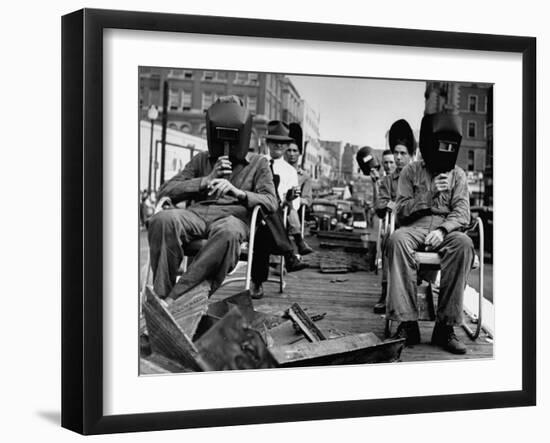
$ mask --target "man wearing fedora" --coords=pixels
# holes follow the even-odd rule
[[[303,269],[308,266],[296,256],[283,223],[282,214],[282,208],[286,206],[295,211],[299,206],[300,191],[296,169],[285,161],[283,156],[286,149],[295,140],[289,136],[289,127],[284,123],[274,119],[268,123],[268,131],[265,137],[269,152],[269,160],[278,199],[279,208],[277,212],[267,215],[266,222],[258,231],[252,266],[252,283],[250,291],[252,298],[258,299],[264,296],[262,283],[267,280],[269,269],[269,254],[279,254],[285,258],[285,267],[288,273]]]

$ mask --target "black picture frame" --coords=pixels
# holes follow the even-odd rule
[[[536,111],[536,39],[532,37],[493,35],[309,23],[141,12],[83,9],[62,17],[62,347],[62,426],[83,434],[93,434],[296,421],[524,406],[536,405]],[[522,155],[523,165],[522,186],[522,242],[522,389],[514,391],[315,403],[270,405],[264,406],[106,416],[103,411],[103,336],[103,301],[102,297],[103,275],[103,150],[102,146],[103,66],[102,32],[107,28],[294,39],[435,48],[460,49],[517,53],[522,55]]]

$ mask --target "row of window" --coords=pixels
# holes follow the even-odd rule
[[[169,93],[169,104],[168,108],[173,111],[186,111],[192,109],[192,95],[191,91],[182,90],[180,89],[170,88]],[[206,110],[217,100],[220,95],[214,92],[203,92],[201,99],[201,109]],[[250,112],[255,113],[257,109],[257,96],[246,96],[238,95]]]
[[[467,138],[476,138],[480,137],[478,135],[477,123],[478,122],[469,120],[468,122],[467,120]],[[487,137],[487,123],[483,124],[483,138]]]
[[[204,81],[223,82],[227,82],[228,78],[228,71],[202,71],[202,75],[201,80]],[[258,84],[259,80],[259,76],[258,73],[254,73],[236,72],[234,79],[234,83],[247,84]],[[192,70],[178,69],[172,69],[168,71],[167,78],[189,79],[193,79],[198,73]]]
[[[487,105],[488,97],[486,96],[483,97],[484,100],[480,100],[479,96],[470,94],[468,97],[468,111],[470,112],[485,113],[487,112]],[[483,101],[483,107],[481,107],[480,102]]]

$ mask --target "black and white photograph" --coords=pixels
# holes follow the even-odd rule
[[[276,369],[338,365],[397,364],[493,358],[496,341],[493,278],[493,84],[442,80],[300,75],[290,73],[210,70],[194,67],[139,66],[139,102],[135,105],[139,135],[139,164],[135,222],[139,224],[139,352],[140,376],[206,371]]]

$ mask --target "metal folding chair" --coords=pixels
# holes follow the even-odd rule
[[[227,277],[223,282],[220,287],[237,282],[245,281],[245,290],[250,289],[254,245],[255,243],[256,228],[258,221],[258,214],[260,210],[260,205],[253,208],[251,218],[249,240],[241,245],[241,255],[239,261],[247,261],[247,266],[245,276],[235,277]],[[181,268],[184,273],[187,269],[188,263],[188,259],[194,257],[206,243],[207,239],[197,239],[183,245],[184,255]],[[163,197],[157,203],[155,207],[155,214],[163,210],[168,210],[173,207],[168,197]],[[145,288],[150,278],[151,274],[150,258],[148,256],[147,260],[145,276],[142,282],[141,300],[144,300]],[[284,277],[282,271],[278,279],[270,278],[267,281],[279,283],[280,292],[282,293],[284,288]],[[281,272],[284,267],[284,258],[281,257]],[[230,275],[236,270],[234,269],[229,275]],[[285,227],[286,225],[286,216],[285,218]]]
[[[472,217],[472,223],[462,232],[470,233],[478,229],[479,241],[479,255],[475,254],[474,263],[472,269],[479,269],[478,315],[474,319],[477,323],[474,331],[466,324],[463,322],[462,327],[472,340],[476,340],[480,333],[482,325],[482,305],[484,290],[484,229],[482,221],[479,217]],[[415,260],[419,270],[421,266],[440,272],[441,266],[441,258],[437,252],[433,252],[415,251]],[[391,320],[386,319],[385,334],[387,338],[391,335]],[[390,217],[390,234],[394,232],[395,226],[395,215],[392,213]],[[429,282],[431,291],[434,282]],[[430,311],[436,312],[432,305]],[[388,274],[388,279],[391,277]]]

